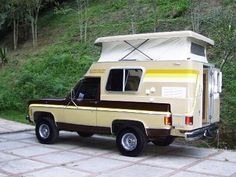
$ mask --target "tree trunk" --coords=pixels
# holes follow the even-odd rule
[[[34,5],[35,6],[29,6],[29,8],[28,13],[30,17],[31,27],[32,36],[33,46],[34,48],[37,47],[38,41],[38,28],[37,30],[38,26],[37,24],[38,22],[38,17],[42,1],[41,0],[37,0]]]
[[[16,49],[18,45],[19,33],[19,20],[17,20],[16,23]]]
[[[85,0],[85,4],[84,15],[85,20],[84,25],[84,42],[88,41],[87,40],[87,26],[88,22],[87,15],[88,4],[88,0]]]
[[[228,60],[229,60],[231,54],[230,50],[229,52],[224,51],[224,60],[223,58],[222,62],[220,66],[220,70],[223,70],[223,68],[225,64],[227,61]]]
[[[24,36],[24,40],[25,42],[28,38],[28,34],[29,36],[28,31],[28,27],[27,23],[28,25],[27,20],[26,18],[24,19],[23,20],[23,28]]]
[[[35,33],[34,24],[34,20],[32,16],[31,19],[31,25],[32,37],[33,47],[35,47]]]
[[[41,4],[41,1],[39,0],[38,3],[37,8],[35,13],[34,26],[34,30],[35,42],[35,46],[33,47],[37,47],[38,43],[38,24],[37,26],[38,22],[38,17]]]
[[[85,21],[84,28],[84,42],[88,41],[87,40],[87,21]]]
[[[37,28],[38,18],[38,12],[37,12],[34,22],[34,31],[35,43],[34,47],[37,47],[38,43],[38,32]]]
[[[87,40],[87,27],[88,21],[87,16],[88,0],[77,0],[77,7],[79,19],[80,27],[79,26],[80,30],[80,41],[86,42]]]
[[[37,22],[35,22],[35,24],[33,25],[35,25],[34,29],[35,35],[35,47],[37,47],[38,43],[38,33],[37,26]]]
[[[137,0],[128,0],[128,4],[130,13],[130,17],[131,29],[132,34],[135,34],[136,32],[136,18],[135,20],[136,17],[136,13],[135,15],[136,11],[135,10],[136,6],[134,5],[136,5],[135,1]]]
[[[136,30],[134,18],[134,14],[132,14],[131,17],[131,26],[132,34],[135,34],[136,32]]]
[[[157,19],[158,21],[157,16],[157,7],[156,0],[152,0],[152,4],[151,2],[153,9],[154,20],[154,24],[153,24],[154,26],[153,29],[155,33],[157,30]]]
[[[16,31],[17,25],[17,23],[15,17],[13,20],[13,36],[14,50],[18,49],[17,48],[17,31],[16,33],[17,29]]]

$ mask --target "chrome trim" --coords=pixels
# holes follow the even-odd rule
[[[208,138],[210,137],[206,135],[210,134],[214,134],[212,133],[214,132],[218,129],[218,125],[216,124],[212,124],[210,125],[205,127],[201,127],[203,128],[192,130],[194,131],[185,132],[184,137],[185,135],[185,140],[188,141],[192,141],[204,138]]]

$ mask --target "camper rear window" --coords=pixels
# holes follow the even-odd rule
[[[205,48],[202,46],[195,43],[191,43],[191,53],[192,53],[196,55],[203,56],[205,56]]]
[[[137,91],[139,86],[142,74],[142,70],[140,69],[111,69],[109,75],[106,87],[107,92],[108,91],[119,91],[123,92],[128,91]]]

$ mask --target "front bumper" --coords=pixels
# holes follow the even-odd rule
[[[208,125],[208,126],[197,129],[196,129],[192,131],[185,132],[185,139],[188,141],[192,141],[205,138],[211,138],[215,136],[217,132],[218,128],[218,126],[215,122],[215,124]]]
[[[33,123],[30,118],[28,114],[26,117],[26,121],[27,120],[31,123]]]

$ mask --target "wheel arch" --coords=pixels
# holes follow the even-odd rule
[[[54,113],[42,111],[36,111],[36,113],[35,111],[33,115],[34,121],[36,124],[40,119],[45,118],[47,118],[53,120],[55,123],[55,118],[53,114]]]
[[[138,127],[139,128],[147,135],[147,134],[144,123],[140,121],[136,120],[130,120],[116,119],[118,120],[113,120],[112,125],[112,130],[111,128],[112,134],[118,135],[117,134],[118,132],[126,128]]]

